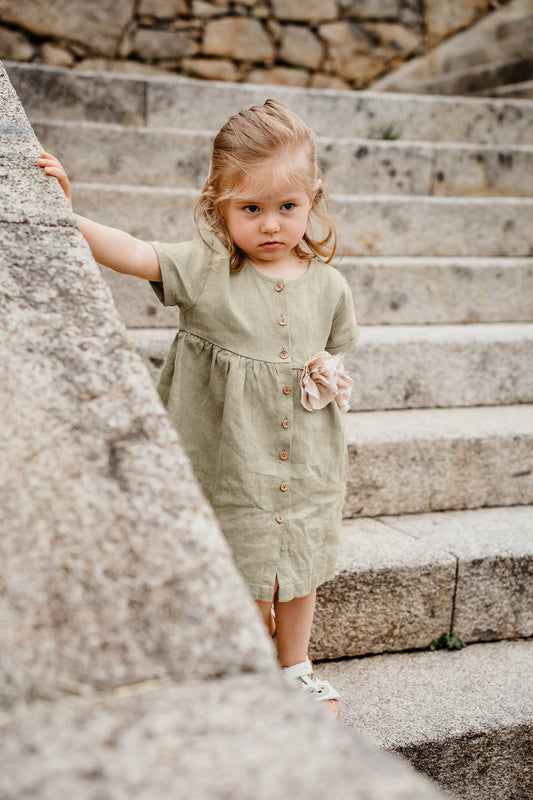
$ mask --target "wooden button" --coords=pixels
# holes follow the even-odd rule
[[[279,523],[283,523],[284,521],[284,517],[282,514],[278,514],[276,517],[276,521]]]
[[[281,326],[283,326],[287,325],[287,319],[285,316],[281,316],[278,321]]]
[[[280,353],[280,357],[283,359],[285,359],[288,357],[288,353],[287,351],[283,349]]]
[[[285,395],[289,395],[291,392],[291,387],[287,385],[283,387],[283,392]]]
[[[278,282],[274,286],[276,292],[280,292],[283,290],[284,286],[283,284]]]
[[[291,424],[290,420],[286,419],[285,418],[282,422],[282,426],[285,428],[289,428]]]
[[[286,451],[282,451],[280,454],[280,459],[284,460],[288,459],[288,452]]]
[[[283,492],[287,491],[288,487],[288,483],[284,482],[280,484],[280,490]]]

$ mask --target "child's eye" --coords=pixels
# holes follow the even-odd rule
[[[295,207],[295,203],[289,202],[288,203],[284,203],[281,207],[281,210],[286,211],[290,211],[294,209]]]
[[[258,206],[253,204],[249,204],[249,205],[244,206],[244,210],[251,214],[258,213],[256,212],[260,210]]]

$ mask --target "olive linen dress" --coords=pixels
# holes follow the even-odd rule
[[[245,261],[241,272],[230,274],[228,253],[212,234],[202,239],[176,244],[152,243],[160,263],[162,282],[151,284],[163,305],[180,307],[180,326],[161,374],[158,390],[188,454],[204,492],[213,507],[236,562],[255,599],[271,601],[277,576],[281,603],[306,594],[334,576],[346,477],[347,455],[341,416],[335,402],[311,413],[302,407],[300,384],[304,363],[319,351],[343,352],[357,341],[357,330],[350,288],[338,270],[313,259],[305,275],[288,281],[264,275]]]

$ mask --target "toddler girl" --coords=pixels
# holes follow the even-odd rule
[[[77,220],[97,262],[115,270],[148,279],[162,304],[180,307],[180,326],[161,374],[158,391],[178,432],[205,494],[212,505],[241,572],[276,643],[279,662],[287,676],[338,714],[338,695],[328,682],[315,679],[307,653],[315,605],[316,586],[334,577],[344,495],[347,453],[339,410],[347,411],[351,381],[342,369],[342,353],[356,342],[357,331],[350,289],[341,274],[329,265],[336,248],[335,226],[326,209],[313,134],[307,125],[284,104],[270,100],[230,118],[215,138],[209,175],[194,212],[199,238],[179,244],[148,243],[79,216]],[[58,160],[43,151],[38,164],[59,181],[69,201],[70,193],[67,175]]]

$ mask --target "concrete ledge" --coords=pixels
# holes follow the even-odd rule
[[[275,87],[175,78],[128,77],[22,64],[10,63],[6,67],[30,117],[49,117],[52,111],[55,119],[91,119],[95,121],[131,124],[146,124],[152,127],[188,127],[194,130],[205,129],[216,130],[236,111],[274,96],[289,103],[307,120],[318,135],[330,135],[332,131],[342,131],[345,136],[379,138],[392,122],[401,130],[402,138],[414,140],[458,141],[531,144],[530,132],[533,122],[533,103],[526,101],[487,100],[479,98],[449,98],[369,92],[352,92]]]
[[[463,800],[491,800],[495,797],[528,800],[533,790],[531,737],[533,730],[533,640],[473,645],[455,653],[445,651],[378,656],[319,665],[316,672],[332,682],[344,698],[341,715],[345,723],[372,737],[382,746],[406,755],[416,767],[438,781],[444,790]]]
[[[412,513],[439,510],[527,504],[533,503],[533,472],[531,458],[533,439],[533,415],[531,405],[363,412],[347,414],[346,420],[349,460],[347,491],[344,513],[346,517]]]

